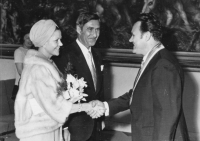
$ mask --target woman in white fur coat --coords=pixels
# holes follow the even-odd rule
[[[59,49],[62,45],[61,38],[61,31],[58,29],[56,24],[51,20],[41,20],[36,23],[32,26],[30,33],[30,38],[34,45],[38,47],[38,51],[34,50],[29,50],[26,55],[24,61],[24,68],[22,74],[18,93],[16,98],[15,105],[15,118],[16,136],[22,141],[62,141],[64,136],[64,140],[70,140],[70,134],[67,129],[62,136],[62,126],[66,121],[69,114],[83,111],[87,112],[92,110],[94,111],[97,110],[103,112],[98,115],[103,114],[104,109],[100,109],[100,107],[92,107],[90,103],[78,104],[72,104],[83,97],[83,95],[80,96],[68,101],[63,98],[62,92],[58,91],[60,85],[63,81],[62,75],[57,68],[53,62],[50,58],[54,55],[59,55]]]

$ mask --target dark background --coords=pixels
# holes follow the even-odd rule
[[[111,48],[132,49],[132,44],[128,42],[131,36],[130,31],[136,19],[140,13],[154,12],[161,20],[163,27],[164,35],[162,41],[166,48],[172,51],[187,51],[200,52],[200,9],[200,0],[143,0],[73,0],[1,0],[0,4],[1,12],[1,26],[0,43],[5,44],[21,44],[23,41],[23,36],[30,31],[31,26],[40,19],[53,19],[58,25],[62,31],[63,41],[65,45],[70,43],[77,38],[77,34],[75,28],[75,22],[79,13],[87,11],[97,12],[101,18],[101,31],[100,36],[95,46],[99,48]],[[167,24],[169,17],[166,13],[171,13],[173,19]]]

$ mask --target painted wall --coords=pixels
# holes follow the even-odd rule
[[[15,79],[15,69],[14,60],[12,59],[0,59],[0,80],[2,80]]]
[[[15,81],[15,69],[14,60],[12,59],[0,59],[0,116],[2,116],[9,115],[14,113],[14,101],[12,100],[11,99],[12,92]],[[2,128],[2,121],[0,124],[0,128]]]

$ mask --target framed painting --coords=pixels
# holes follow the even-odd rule
[[[33,0],[3,0],[0,2],[1,12],[1,24],[0,29],[1,33],[0,36],[1,56],[13,56],[13,50],[23,42],[23,36],[30,31],[31,26],[37,21],[41,19],[53,19],[62,31],[63,41],[65,45],[69,44],[77,38],[76,28],[75,25],[77,16],[82,12],[90,11],[99,14],[101,21],[100,35],[95,46],[97,48],[103,49],[124,50],[132,49],[133,45],[129,41],[131,34],[131,29],[139,14],[142,13],[154,12],[160,19],[163,26],[163,37],[162,42],[167,49],[171,51],[188,52],[200,52],[200,0],[161,0],[163,1],[155,0]]]

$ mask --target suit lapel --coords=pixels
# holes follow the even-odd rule
[[[146,62],[144,66],[141,70],[140,74],[138,76],[137,80],[135,80],[133,88],[133,90],[130,100],[130,104],[131,104],[134,92],[135,89],[140,79],[143,74],[147,69],[147,67],[152,61],[155,56],[160,50],[164,48],[161,44],[161,48],[159,45],[159,48],[155,48],[155,50],[152,50],[152,55],[150,51],[149,58],[147,56],[147,58]]]
[[[83,54],[80,48],[76,42],[75,43],[74,45],[75,49],[73,49],[77,52],[75,52],[77,57],[79,68],[81,68],[84,73],[84,79],[87,80],[88,86],[89,84],[91,88],[95,90],[93,81],[91,72],[90,71],[89,67]]]

